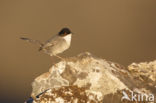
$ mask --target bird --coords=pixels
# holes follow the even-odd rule
[[[62,28],[57,34],[53,36],[45,42],[43,43],[38,40],[34,40],[29,38],[21,37],[20,39],[33,43],[34,43],[39,45],[39,49],[37,50],[42,51],[47,54],[51,56],[54,56],[58,58],[63,59],[62,57],[58,56],[58,54],[62,53],[66,50],[69,49],[70,45],[71,45],[71,41],[72,37],[73,34],[69,28]]]

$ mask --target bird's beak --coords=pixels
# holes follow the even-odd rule
[[[74,35],[76,34],[72,32],[72,35]]]

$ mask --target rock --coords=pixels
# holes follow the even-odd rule
[[[140,64],[132,63],[129,67],[128,65],[128,69],[131,74],[135,79],[139,80],[142,84],[150,86],[151,84],[153,88],[154,85],[156,85],[156,60],[152,62],[147,63],[149,62],[138,63]]]
[[[129,103],[133,101],[135,102],[140,100],[145,101],[152,102],[154,103],[154,97],[151,97],[156,94],[156,61],[151,62],[147,63],[141,63],[139,64],[133,63],[127,68],[123,67],[123,66],[116,63],[105,60],[94,56],[87,52],[79,55],[75,57],[66,58],[66,60],[65,61],[61,61],[58,63],[52,66],[49,70],[49,72],[45,73],[40,76],[36,78],[32,84],[32,92],[30,96],[35,97],[32,102],[33,103],[121,103],[122,101],[125,103]],[[140,99],[142,95],[140,94],[144,94],[148,96],[148,98],[146,98]],[[132,94],[136,94],[136,98],[131,98]],[[31,99],[28,100],[32,100],[32,97]]]

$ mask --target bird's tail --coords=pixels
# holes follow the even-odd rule
[[[29,38],[21,37],[20,39],[27,41],[31,43],[38,44],[40,47],[43,46],[43,43],[38,40],[34,40]]]

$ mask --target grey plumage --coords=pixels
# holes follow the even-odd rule
[[[33,43],[37,44],[41,46],[44,44],[42,43],[38,40],[35,40],[28,38],[21,37],[20,39],[27,41],[31,43]]]
[[[39,48],[39,51],[41,51],[41,50],[45,53],[50,55],[51,56],[56,55],[69,48],[70,45],[67,44],[66,40],[62,37],[56,35],[50,39],[47,41],[46,41],[44,45]]]
[[[63,28],[59,33],[48,40],[44,43],[43,43],[38,40],[34,40],[27,38],[22,38],[20,39],[25,40],[32,43],[39,44],[39,51],[42,51],[47,54],[51,56],[55,56],[60,53],[64,52],[66,50],[70,47],[71,37],[72,34],[71,33],[69,29],[67,28]]]

